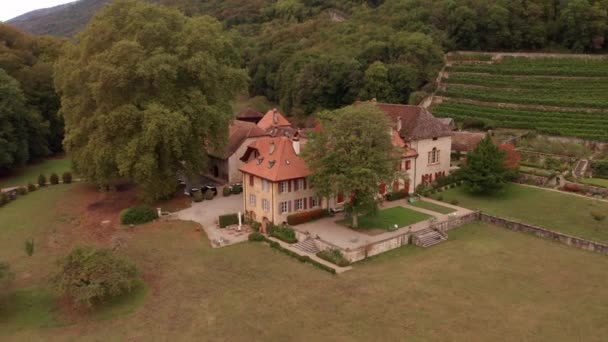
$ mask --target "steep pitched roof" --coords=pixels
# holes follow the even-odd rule
[[[240,170],[245,173],[254,175],[274,182],[297,178],[301,178],[309,176],[310,172],[304,160],[297,155],[294,150],[292,141],[286,137],[263,137],[250,144],[246,155],[250,154],[252,150],[258,151],[258,157],[251,160],[247,163],[240,167]]]
[[[229,127],[229,132],[228,143],[223,151],[218,151],[211,153],[211,155],[224,159],[228,158],[238,150],[238,149],[247,138],[251,138],[264,136],[268,136],[269,134],[254,123],[237,120],[233,120]]]
[[[454,132],[452,138],[452,150],[462,152],[470,152],[474,150],[477,146],[485,137],[487,133],[463,132]]]
[[[451,128],[436,118],[424,107],[398,104],[376,103],[377,107],[386,114],[393,124],[393,127],[399,127],[399,119],[401,122],[401,128],[399,132],[401,137],[408,141],[415,140],[428,139],[438,137],[451,136]]]
[[[247,108],[237,113],[236,117],[240,120],[253,119],[259,119],[263,118],[264,114],[258,112],[251,108]]]
[[[291,126],[291,123],[275,108],[268,111],[257,124],[261,129],[267,130],[275,126]]]

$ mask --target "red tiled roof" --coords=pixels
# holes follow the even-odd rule
[[[241,145],[247,138],[251,138],[264,136],[268,136],[269,134],[254,123],[237,120],[233,120],[229,127],[229,132],[228,143],[224,150],[212,153],[211,155],[224,159],[229,157],[236,152]]]
[[[404,140],[400,137],[398,132],[394,129],[393,128],[391,137],[393,146],[395,146],[402,149],[402,157],[413,157],[418,156],[418,154],[416,150],[408,147]]]
[[[267,130],[275,126],[291,126],[291,123],[276,109],[269,110],[257,124],[261,129]],[[275,118],[275,113],[276,115],[276,121]]]
[[[480,141],[484,139],[487,133],[462,132],[453,132],[452,141],[452,150],[462,152],[471,152],[476,148]]]
[[[307,177],[311,174],[304,160],[297,155],[294,150],[292,141],[286,137],[263,137],[250,144],[246,155],[255,150],[259,153],[258,157],[251,160],[239,168],[244,173],[251,174],[275,182],[291,179]]]
[[[247,108],[241,111],[236,115],[237,119],[260,119],[265,115],[261,113],[254,110],[250,108]]]
[[[401,124],[400,136],[408,141],[415,140],[428,139],[438,137],[451,136],[451,129],[440,120],[436,118],[424,107],[398,104],[375,103],[380,110],[386,114],[396,128],[400,118]],[[354,105],[360,104],[365,102],[358,102]]]

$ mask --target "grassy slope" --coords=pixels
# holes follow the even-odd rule
[[[395,224],[401,227],[407,226],[430,218],[430,216],[413,210],[398,206],[396,207],[380,210],[377,215],[364,215],[359,217],[359,229],[372,229],[374,228],[387,229]],[[338,221],[339,224],[351,225],[351,218]]]
[[[608,187],[608,179],[598,178],[589,178],[587,179],[581,179],[581,182],[584,183],[596,186],[604,187]]]
[[[467,193],[462,187],[448,190],[442,193],[445,201],[458,200],[460,205],[468,208],[481,210],[487,213],[500,216],[562,232],[587,239],[608,243],[608,221],[600,222],[594,220],[590,214],[592,212],[608,212],[608,203],[593,200],[552,191],[511,184],[506,189],[503,193],[493,196],[474,196]]]
[[[26,185],[30,182],[36,184],[39,174],[44,174],[47,178],[47,180],[52,173],[56,173],[60,178],[63,172],[71,170],[71,160],[67,157],[62,159],[51,159],[42,161],[42,162],[30,165],[21,170],[16,171],[15,174],[5,178],[0,178],[0,188],[6,187]]]
[[[510,231],[478,224],[450,232],[450,240],[431,249],[403,248],[356,265],[355,270],[339,276],[333,276],[281,254],[261,244],[246,243],[222,249],[211,249],[204,238],[196,238],[189,224],[175,224],[164,229],[149,230],[132,243],[131,249],[143,267],[155,269],[154,290],[142,309],[116,321],[96,321],[56,328],[25,330],[7,337],[14,339],[79,340],[266,340],[338,340],[403,339],[431,341],[438,340],[484,341],[491,340],[601,340],[608,330],[603,318],[608,314],[608,288],[601,285],[607,281],[608,258]]]
[[[439,213],[443,214],[447,214],[457,211],[454,209],[449,207],[443,206],[433,203],[421,200],[417,201],[415,201],[412,205],[421,208],[433,211]]]

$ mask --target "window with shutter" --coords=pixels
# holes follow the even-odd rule
[[[299,180],[294,180],[294,191],[298,191],[299,187],[300,183],[299,185]]]
[[[291,180],[289,180],[288,182],[287,180],[288,188],[288,192],[291,192],[292,190],[291,191],[292,187]]]
[[[305,177],[303,180],[303,189],[307,189],[307,180]]]
[[[304,209],[306,210],[308,208],[308,204],[306,200],[306,198],[300,200],[302,201],[304,205]]]
[[[254,177],[255,176],[251,175],[250,174],[249,179],[250,186],[254,186]]]
[[[288,201],[288,212],[291,212],[292,210],[292,201]]]

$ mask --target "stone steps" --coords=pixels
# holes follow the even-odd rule
[[[292,246],[307,253],[314,254],[318,253],[320,251],[314,242],[314,240],[310,238],[307,239],[302,241],[300,241],[293,245]]]
[[[438,232],[434,230],[430,230],[425,230],[418,233],[414,236],[414,242],[417,246],[425,248],[435,245],[448,239],[444,236]]]
[[[580,160],[575,168],[574,172],[574,176],[578,178],[579,178],[583,177],[587,170],[587,169],[589,162],[586,160]]]

